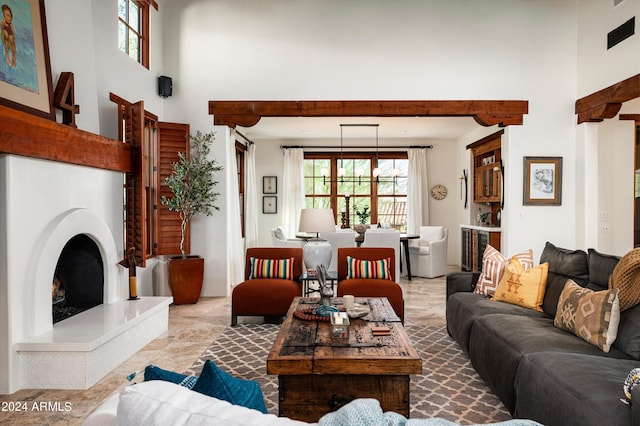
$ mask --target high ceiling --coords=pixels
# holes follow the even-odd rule
[[[384,139],[455,139],[480,126],[470,117],[290,117],[286,118],[272,117],[263,117],[254,127],[236,127],[240,132],[251,140],[286,140],[323,139],[339,141],[340,137],[340,124],[379,124],[378,130],[380,143],[384,144]],[[357,138],[362,139],[375,138],[375,127],[343,127],[343,139]]]

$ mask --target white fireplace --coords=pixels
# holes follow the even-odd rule
[[[128,300],[128,271],[117,264],[122,258],[122,173],[10,155],[0,156],[0,245],[0,282],[0,369],[0,393],[11,393],[24,388],[86,389],[138,350],[167,330],[169,297],[145,297],[134,301]],[[103,270],[103,303],[54,324],[52,316],[52,283],[57,263],[66,244],[79,235],[90,239],[97,247]]]

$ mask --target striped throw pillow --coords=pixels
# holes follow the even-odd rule
[[[294,258],[282,259],[263,259],[251,257],[250,260],[250,274],[249,279],[264,278],[293,279],[293,272]]]
[[[388,279],[391,280],[391,274],[390,269],[391,259],[389,258],[378,260],[371,260],[357,259],[347,255],[347,279],[366,278]]]
[[[518,259],[524,270],[527,270],[533,267],[533,253],[531,249],[508,258],[490,245],[487,245],[483,254],[482,267],[482,271],[478,279],[474,292],[488,296],[492,296],[495,292],[509,263],[509,260],[513,258]]]

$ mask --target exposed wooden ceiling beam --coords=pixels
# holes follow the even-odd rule
[[[250,127],[258,123],[262,117],[363,117],[367,116],[384,117],[472,117],[480,124],[484,126],[498,125],[502,127],[510,125],[522,125],[523,115],[528,113],[528,101],[518,100],[468,100],[422,101],[418,100],[392,101],[379,100],[381,101],[209,101],[209,114],[214,115],[214,125],[226,125],[232,128],[237,126]]]
[[[577,100],[575,104],[575,112],[578,116],[577,123],[592,122],[600,122],[606,119],[615,117],[621,109],[622,103],[640,97],[640,74],[634,76]]]

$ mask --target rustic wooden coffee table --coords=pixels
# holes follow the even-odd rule
[[[394,411],[409,418],[410,384],[410,374],[422,374],[421,358],[413,347],[401,323],[386,298],[356,298],[355,302],[370,307],[371,313],[360,319],[351,319],[349,342],[331,340],[329,322],[302,320],[294,316],[295,311],[317,306],[320,299],[297,297],[292,304],[267,359],[267,374],[278,375],[279,385],[279,415],[307,422],[317,422],[321,416],[357,398],[375,398],[379,400],[383,411]],[[370,327],[385,325],[392,329],[389,336],[374,336]],[[333,298],[336,307],[341,306],[342,298]]]

